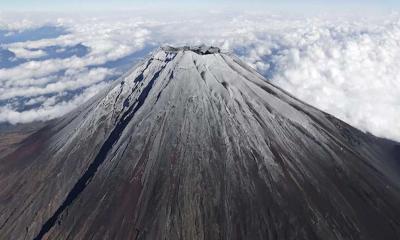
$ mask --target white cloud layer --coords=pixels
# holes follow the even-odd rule
[[[2,47],[14,52],[18,57],[28,59],[28,61],[11,68],[0,69],[0,101],[6,102],[0,108],[0,120],[15,123],[49,119],[60,116],[74,108],[101,88],[108,84],[103,81],[109,76],[115,74],[115,69],[100,65],[125,57],[142,50],[149,45],[172,44],[176,45],[205,43],[215,45],[238,54],[241,58],[267,77],[270,81],[288,91],[297,97],[361,129],[382,137],[400,140],[400,15],[394,14],[369,17],[339,16],[293,16],[262,13],[223,13],[219,12],[180,14],[126,13],[95,17],[91,16],[77,17],[64,16],[55,18],[40,18],[28,16],[26,20],[12,21],[7,18],[0,20],[0,25],[5,29],[27,29],[51,22],[55,25],[66,29],[69,33],[53,38],[2,44]],[[86,55],[36,60],[34,58],[46,55],[43,49],[52,46],[63,48],[74,46],[79,43],[90,49]],[[18,110],[15,100],[22,97],[28,98],[22,105],[27,106],[37,106],[25,111]],[[67,100],[62,100],[65,93],[81,89],[84,89]]]
[[[32,59],[42,57],[46,55],[46,53],[42,50],[33,50],[27,49],[23,47],[14,47],[16,48],[10,47],[8,50],[12,51],[15,55],[17,58]]]

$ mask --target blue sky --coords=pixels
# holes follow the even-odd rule
[[[112,10],[153,7],[156,8],[191,8],[195,9],[200,8],[223,8],[253,9],[262,10],[262,8],[271,9],[307,10],[308,9],[356,9],[363,8],[391,10],[395,10],[400,9],[400,1],[396,0],[254,0],[250,1],[236,0],[214,0],[216,1],[206,0],[201,2],[192,0],[185,1],[181,0],[164,1],[160,0],[147,1],[143,0],[116,0],[112,1],[104,0],[51,0],[0,0],[0,10],[25,10],[55,10],[59,11],[66,10]]]

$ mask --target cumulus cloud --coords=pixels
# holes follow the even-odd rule
[[[120,59],[143,48],[149,34],[147,29],[140,27],[137,20],[126,22],[120,20],[116,21],[99,21],[91,17],[86,17],[78,20],[70,16],[64,19],[58,17],[46,16],[44,19],[35,15],[23,15],[18,21],[14,15],[9,15],[0,19],[0,29],[3,29],[6,41],[0,46],[15,54],[15,58],[27,61],[17,61],[9,59],[16,64],[12,67],[2,67],[0,61],[0,122],[23,123],[34,121],[43,121],[61,116],[70,111],[92,96],[103,87],[108,85],[108,80],[114,79],[118,76],[114,68],[103,66],[108,62]],[[66,30],[52,38],[35,39],[25,33],[37,34],[34,29],[52,25]],[[47,49],[55,47],[54,53],[60,53],[60,50],[72,49],[76,46],[81,46],[88,49],[87,53],[67,55],[67,57],[47,56]],[[50,32],[54,27],[48,27]],[[24,37],[14,37],[19,34]]]
[[[106,76],[111,74],[109,69],[103,68],[97,68],[89,70],[85,69],[78,72],[73,72],[67,71],[65,75],[58,77],[55,82],[48,83],[44,86],[30,86],[22,88],[20,86],[12,87],[0,88],[0,100],[10,99],[16,97],[29,97],[47,94],[52,93],[58,93],[69,90],[74,90],[85,87],[88,87],[97,83],[105,79]]]
[[[60,116],[73,108],[93,94],[98,87],[107,85],[107,78],[118,74],[114,67],[108,67],[107,63],[121,59],[141,51],[150,45],[171,44],[175,45],[204,43],[218,46],[228,51],[232,51],[265,76],[268,80],[290,92],[299,98],[363,130],[379,136],[400,140],[400,69],[397,65],[400,61],[400,19],[398,14],[380,15],[367,18],[356,17],[318,16],[295,16],[261,13],[216,12],[183,14],[160,14],[134,12],[99,17],[95,16],[74,17],[66,16],[38,20],[34,17],[15,22],[0,18],[0,26],[16,31],[51,23],[65,29],[67,33],[53,38],[11,42],[1,46],[14,52],[16,56],[30,60],[10,68],[0,68],[0,120],[15,123],[49,119]],[[81,44],[89,49],[88,53],[82,56],[75,55],[63,58],[34,59],[46,53],[45,48],[56,46],[62,49]],[[21,98],[29,98],[21,105],[38,107],[25,109],[17,109],[21,104],[15,103]],[[68,92],[83,89],[66,100],[62,97]]]
[[[0,107],[0,122],[8,122],[12,124],[23,123],[27,123],[35,121],[45,121],[53,119],[62,116],[67,113],[71,111],[92,97],[108,85],[104,83],[99,83],[88,88],[81,94],[76,96],[72,99],[68,101],[64,101],[56,102],[56,99],[54,97],[44,100],[45,103],[41,106],[37,108],[24,111],[18,111],[14,110],[8,106]],[[44,99],[36,99],[41,101]]]
[[[7,49],[14,53],[17,58],[32,59],[42,57],[46,55],[45,51],[41,50],[32,50],[28,49],[21,47],[23,48],[15,48],[9,47],[11,48]]]
[[[305,101],[363,130],[368,131],[376,135],[399,140],[400,136],[400,69],[398,65],[400,61],[400,28],[399,21],[377,25],[355,26],[348,23],[328,23],[315,27],[311,26],[297,29],[289,37],[285,35],[281,36],[273,54],[255,54],[253,65],[261,71],[269,75],[271,81]],[[259,62],[269,64],[265,68],[257,66]]]

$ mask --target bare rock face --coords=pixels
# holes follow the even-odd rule
[[[52,121],[43,128],[10,147],[7,153],[0,155],[0,239],[141,239],[145,240],[164,239],[280,239],[284,240],[319,239],[400,239],[400,148],[398,144],[365,134],[329,115],[301,102],[270,83],[235,57],[212,47],[163,47],[130,71],[111,87],[63,118]]]

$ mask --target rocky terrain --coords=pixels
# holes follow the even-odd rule
[[[0,239],[144,239],[230,239],[280,239],[284,240],[335,239],[400,239],[400,145],[362,132],[333,117],[302,102],[272,84],[231,54],[222,52],[217,48],[200,46],[179,48],[167,47],[161,48],[129,71],[109,88],[64,117],[49,122],[35,132],[0,135],[0,210]]]

